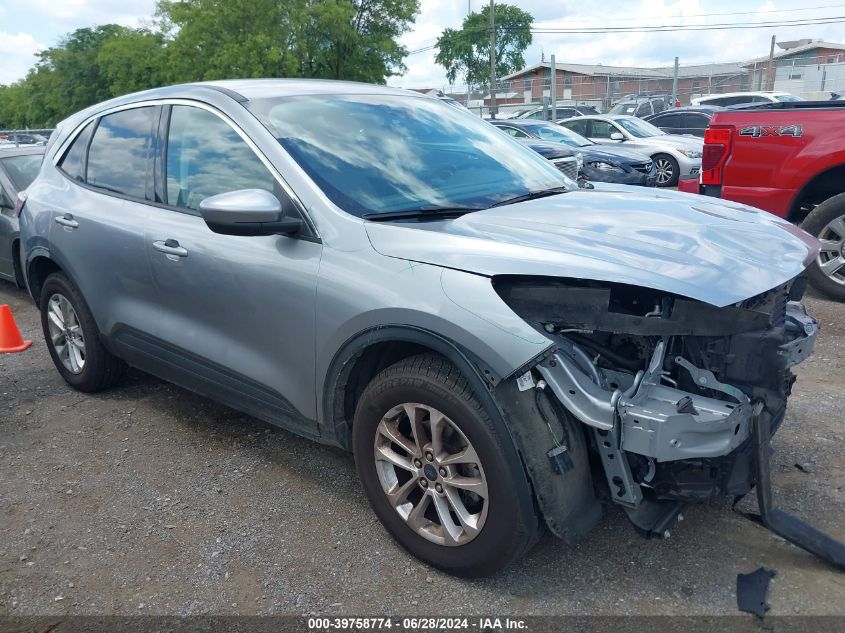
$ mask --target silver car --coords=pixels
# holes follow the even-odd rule
[[[26,188],[38,174],[44,151],[44,146],[23,145],[0,148],[0,278],[23,286],[24,280],[20,268],[18,215],[15,207],[18,193]]]
[[[816,240],[774,216],[722,200],[620,186],[580,190],[548,162],[483,121],[436,99],[384,86],[305,80],[239,80],[175,86],[129,95],[90,108],[62,122],[51,139],[41,173],[21,200],[22,259],[28,289],[40,309],[44,335],[56,368],[71,387],[91,393],[113,386],[128,364],[306,437],[353,451],[362,489],[387,530],[409,551],[433,566],[464,576],[486,575],[521,557],[544,528],[569,541],[589,532],[608,505],[626,513],[640,534],[664,537],[686,503],[768,487],[768,437],[783,419],[794,366],[811,353],[817,325],[798,302],[803,286],[799,277],[819,249]]]
[[[692,136],[667,134],[651,124],[637,117],[624,115],[601,115],[572,118],[559,123],[597,143],[608,144],[624,143],[625,147],[648,154],[652,158],[657,169],[657,185],[663,187],[676,186],[680,177],[700,174],[703,140]]]

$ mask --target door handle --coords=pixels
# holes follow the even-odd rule
[[[77,221],[74,218],[72,214],[67,213],[62,216],[55,218],[55,222],[65,227],[70,228],[76,228],[79,226]]]
[[[180,257],[185,257],[188,255],[188,251],[184,248],[180,246],[178,241],[173,239],[169,239],[165,240],[158,240],[153,242],[153,247],[158,251],[166,254],[170,259],[171,256]]]

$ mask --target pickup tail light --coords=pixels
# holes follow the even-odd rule
[[[20,216],[27,198],[26,193],[22,191],[17,194],[15,205],[15,214],[18,218]]]
[[[722,170],[731,150],[732,128],[706,128],[704,138],[704,146],[702,154],[701,181],[702,185],[722,185]]]

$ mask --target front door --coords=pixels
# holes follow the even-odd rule
[[[214,111],[194,106],[174,105],[162,126],[164,145],[160,174],[162,204],[152,208],[145,240],[148,261],[160,304],[160,314],[152,333],[163,354],[180,366],[168,378],[262,418],[309,435],[316,435],[315,340],[316,281],[322,246],[316,241],[279,235],[248,237],[213,234],[197,211],[200,201],[208,196],[241,189],[262,188],[284,197],[278,180],[235,127]]]

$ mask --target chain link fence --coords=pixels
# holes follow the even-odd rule
[[[815,60],[777,60],[770,70],[767,60],[735,63],[714,63],[679,66],[676,83],[673,67],[641,68],[557,63],[556,94],[558,106],[591,106],[601,113],[622,101],[636,102],[651,97],[662,97],[667,107],[673,107],[672,96],[682,105],[690,105],[696,98],[727,93],[770,90],[786,92],[804,99],[825,100],[834,95],[845,95],[845,53],[831,57],[829,63],[819,63]],[[496,105],[499,116],[506,116],[552,103],[551,66],[548,62],[531,66],[496,82]],[[478,114],[489,115],[492,102],[489,84],[473,86],[455,85],[442,87],[439,91],[465,105]]]

